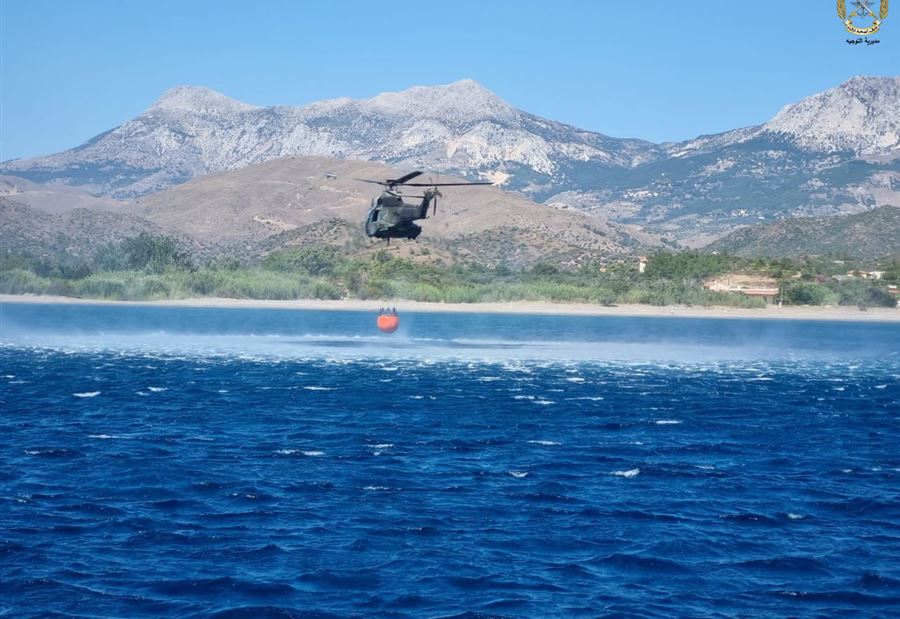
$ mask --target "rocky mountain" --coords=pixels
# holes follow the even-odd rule
[[[858,156],[879,159],[900,158],[900,77],[885,78],[857,76],[837,87],[783,107],[773,119],[761,125],[710,136],[702,136],[692,141],[665,145],[668,156],[679,158],[711,152],[724,147],[756,141],[783,142],[803,151],[816,153],[851,152]]]
[[[710,249],[748,257],[772,257],[831,256],[870,260],[900,253],[900,207],[885,206],[859,214],[806,218],[798,218],[749,227],[734,232],[714,242]]]
[[[784,107],[772,120],[762,125],[699,138],[685,142],[662,145],[664,155],[646,164],[590,180],[595,189],[578,188],[548,197],[549,202],[570,204],[584,210],[601,212],[615,221],[635,223],[691,246],[702,246],[738,227],[785,218],[860,212],[883,205],[900,205],[900,78],[857,77],[831,90]]]
[[[69,151],[38,158],[3,162],[0,171],[37,182],[75,185],[98,195],[122,198],[142,196],[203,176],[280,158],[312,155],[384,162],[401,169],[417,168],[492,180],[511,190],[558,207],[577,208],[697,247],[744,225],[790,217],[866,211],[884,204],[900,204],[900,77],[856,77],[833,89],[787,106],[766,124],[659,146],[642,140],[617,139],[538,117],[513,107],[471,79],[434,87],[418,87],[361,100],[335,99],[298,107],[256,107],[203,88],[180,87],[170,90],[138,117]]]
[[[487,177],[517,189],[548,182],[569,167],[587,162],[603,168],[628,167],[653,158],[658,149],[645,141],[609,138],[519,111],[474,81],[464,80],[444,86],[412,88],[399,93],[384,93],[366,100],[336,99],[298,107],[256,107],[242,103],[205,88],[182,86],[169,90],[141,115],[68,151],[45,157],[4,162],[3,171],[39,182],[55,181],[85,187],[96,193],[118,197],[137,197],[209,173],[235,169],[277,158],[315,155],[351,159],[376,160],[403,168],[413,167]]]

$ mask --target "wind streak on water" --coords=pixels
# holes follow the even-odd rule
[[[400,332],[390,336],[377,335],[371,313],[232,309],[7,304],[0,313],[0,331],[3,343],[17,346],[82,351],[153,352],[170,355],[245,356],[257,358],[304,359],[326,357],[357,359],[377,357],[418,358],[428,361],[447,359],[499,360],[662,361],[695,363],[704,361],[766,359],[897,358],[896,325],[784,321],[605,317],[514,316],[404,313]]]
[[[182,616],[445,616],[469,612],[489,616],[714,615],[839,616],[890,616],[900,611],[900,452],[899,333],[891,325],[759,324],[749,321],[557,320],[528,317],[411,316],[396,348],[368,335],[370,315],[283,312],[192,313],[114,308],[107,317],[38,309],[23,317],[4,308],[0,424],[0,611],[11,615]],[[623,364],[606,350],[653,353],[654,341],[667,354],[659,363],[636,354]],[[746,355],[755,334],[778,342],[772,350]],[[684,356],[691,345],[705,354],[735,346],[742,355]],[[575,354],[559,342],[578,342]]]

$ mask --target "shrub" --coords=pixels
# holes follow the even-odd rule
[[[263,262],[263,267],[270,270],[287,271],[297,271],[314,276],[333,276],[342,261],[340,253],[337,248],[329,246],[315,246],[295,250],[276,252],[269,255]]]
[[[794,281],[783,284],[782,289],[783,298],[786,303],[794,305],[821,305],[836,304],[839,300],[839,295],[826,286],[812,282]]]
[[[51,283],[50,279],[40,277],[29,270],[22,268],[12,268],[0,272],[0,292],[7,294],[46,294]]]
[[[83,297],[109,299],[124,300],[128,297],[125,279],[128,275],[127,273],[117,273],[113,274],[103,273],[98,273],[73,283],[73,289],[77,297]],[[131,274],[132,278],[136,274]]]
[[[136,236],[110,245],[104,248],[99,252],[96,261],[101,269],[110,271],[131,270],[141,270],[153,273],[160,273],[168,269],[186,269],[192,266],[189,256],[179,248],[178,243],[170,237],[143,232]]]

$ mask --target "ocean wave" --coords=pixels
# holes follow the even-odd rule
[[[79,456],[83,455],[76,450],[68,448],[56,447],[34,447],[25,449],[23,453],[32,456],[38,456],[52,458],[66,458]]]
[[[822,561],[809,557],[797,557],[787,556],[785,557],[779,557],[749,560],[735,565],[740,568],[747,568],[775,572],[819,573],[830,573]]]
[[[235,595],[264,598],[288,595],[296,590],[288,583],[276,583],[253,581],[228,577],[219,578],[169,580],[148,582],[147,587],[155,592],[172,596],[206,596]]]
[[[653,573],[686,573],[691,571],[687,565],[679,562],[661,557],[649,556],[625,553],[616,553],[603,557],[592,559],[589,563],[612,565],[619,569],[634,570]]]
[[[341,616],[322,611],[312,610],[305,604],[302,609],[298,608],[275,606],[238,606],[213,612],[208,616],[212,619],[342,619]]]
[[[626,478],[632,478],[638,476],[641,472],[641,468],[635,468],[633,469],[614,471],[609,474],[615,476]]]

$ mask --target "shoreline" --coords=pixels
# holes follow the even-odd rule
[[[684,306],[619,305],[607,307],[593,304],[526,301],[479,303],[439,303],[399,300],[318,300],[314,299],[278,300],[235,299],[212,297],[151,301],[118,301],[85,299],[70,297],[42,295],[14,295],[0,294],[0,303],[24,303],[70,305],[102,305],[201,308],[361,311],[377,312],[382,306],[397,307],[400,312],[473,313],[578,316],[656,317],[836,321],[869,322],[900,322],[900,308],[870,308],[864,312],[854,307],[828,306],[770,306],[758,309],[739,308],[723,306],[700,307]]]

